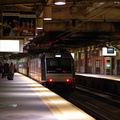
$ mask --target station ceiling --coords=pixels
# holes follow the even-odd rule
[[[64,48],[71,49],[92,45],[96,45],[100,44],[103,45],[107,43],[105,42],[110,42],[119,41],[120,39],[120,0],[114,1],[116,0],[66,0],[66,5],[59,6],[54,4],[55,0],[4,0],[0,0],[0,9],[3,11],[35,11],[36,13],[36,18],[43,18],[43,9],[45,5],[48,5],[52,7],[52,20],[50,21],[44,21],[44,29],[40,31],[39,32],[40,36],[34,38],[32,42],[33,43],[37,45],[44,46],[49,46],[51,45]]]

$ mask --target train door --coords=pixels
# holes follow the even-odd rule
[[[112,67],[113,68],[114,68],[113,63],[112,57],[107,57],[103,58],[105,59],[105,75],[111,75],[113,71]]]
[[[92,73],[92,60],[89,56],[87,64],[87,73]]]
[[[96,60],[95,63],[95,72],[96,74],[100,74],[100,68],[101,64],[100,66],[101,62],[100,60]]]
[[[117,74],[120,74],[120,60],[117,60]]]
[[[45,80],[44,81],[46,80],[46,68],[45,63],[46,65],[45,61],[46,63],[45,59],[45,55],[44,54],[41,58],[41,63],[40,61],[41,66],[40,64],[41,68],[41,80]]]

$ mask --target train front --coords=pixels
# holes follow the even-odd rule
[[[73,59],[70,53],[51,53],[53,54],[46,53],[45,57],[46,67],[46,82],[49,87],[61,88],[65,88],[74,89],[75,85],[75,78],[74,63]]]

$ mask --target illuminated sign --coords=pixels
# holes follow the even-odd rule
[[[114,54],[115,50],[114,52],[114,48],[110,47],[107,48],[107,53],[110,54]]]
[[[61,57],[61,55],[57,55],[59,54],[55,55],[55,57]]]
[[[114,48],[112,47],[103,47],[102,50],[102,56],[116,56],[116,52]]]
[[[20,52],[20,44],[19,40],[0,40],[0,52]]]

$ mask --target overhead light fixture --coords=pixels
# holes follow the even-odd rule
[[[43,19],[42,18],[38,18],[37,21],[37,29],[43,29]]]
[[[66,4],[66,0],[55,0],[55,5],[65,5]]]
[[[44,20],[52,20],[52,10],[50,6],[45,6],[44,9]]]

